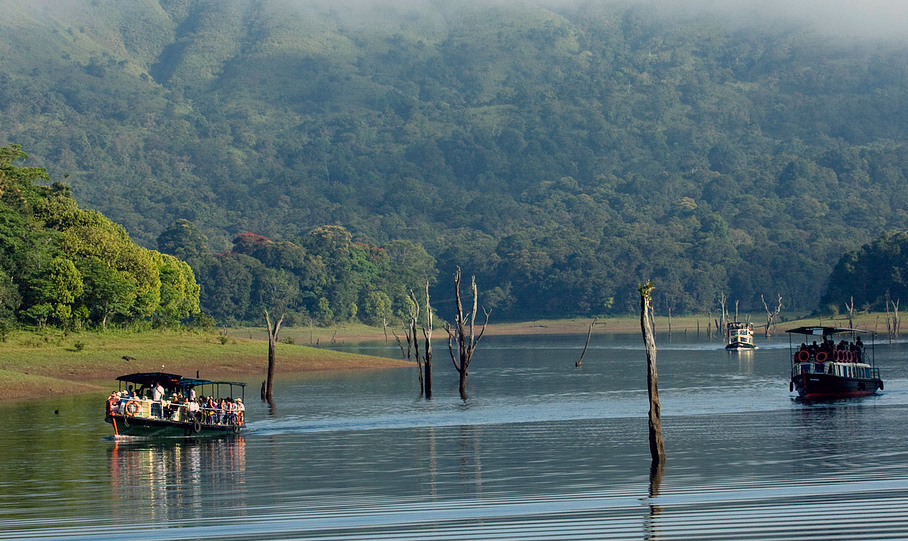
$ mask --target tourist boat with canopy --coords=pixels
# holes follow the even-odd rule
[[[788,330],[792,355],[792,363],[790,391],[797,391],[799,399],[818,400],[867,396],[883,389],[884,384],[876,367],[873,343],[874,332],[858,329],[821,326],[807,326]],[[791,339],[796,335],[805,335],[799,346],[795,346]],[[864,345],[861,339],[861,335],[871,336],[871,343],[869,348]],[[835,342],[835,338],[840,338],[839,342]]]
[[[245,383],[191,378],[160,372],[128,374],[118,377],[119,390],[111,393],[106,405],[106,421],[112,424],[115,436],[164,437],[190,437],[235,434],[245,427]],[[224,396],[221,391],[228,389],[230,394]]]
[[[752,323],[744,323],[735,321],[727,324],[728,345],[724,348],[729,351],[752,350],[758,349],[754,342],[754,328]]]

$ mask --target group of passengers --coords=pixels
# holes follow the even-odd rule
[[[800,360],[805,361],[811,359],[815,359],[819,362],[823,362],[827,360],[850,362],[860,362],[864,351],[864,345],[859,335],[854,342],[849,342],[843,339],[837,344],[832,340],[828,339],[822,340],[819,345],[816,340],[809,345],[803,342],[795,356]]]
[[[164,388],[158,383],[151,387],[150,391],[136,393],[131,385],[124,391],[111,393],[107,403],[108,413],[136,416],[141,410],[140,401],[150,401],[150,416],[177,421],[196,420],[203,424],[224,425],[244,425],[245,406],[240,398],[216,398],[212,396],[196,397],[195,388],[189,388],[187,397],[180,393],[172,393],[170,397],[166,397]]]

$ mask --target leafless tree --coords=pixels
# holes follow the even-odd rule
[[[892,342],[893,338],[899,336],[900,326],[899,308],[900,300],[892,301],[888,290],[885,296],[885,300],[887,315],[887,330],[890,343]],[[891,307],[892,312],[889,311]]]
[[[434,321],[433,311],[431,307],[429,295],[429,283],[427,280],[425,289],[426,301],[426,324],[423,328],[423,335],[425,340],[424,355],[425,378],[424,381],[424,391],[426,399],[430,399],[432,395],[432,346],[431,342],[432,338]]]
[[[659,464],[665,461],[664,441],[662,436],[661,413],[661,405],[658,393],[658,377],[656,363],[656,349],[653,317],[651,309],[651,293],[654,286],[651,281],[639,286],[641,301],[641,328],[646,351],[648,371],[647,380],[649,400],[649,438],[651,455],[653,464]]]
[[[849,323],[849,328],[854,328],[854,317],[856,312],[853,297],[850,298],[850,304],[845,302],[845,306]],[[887,300],[887,310],[888,308],[888,298]]]
[[[469,367],[476,347],[484,334],[491,311],[485,311],[485,320],[478,335],[475,334],[475,321],[478,308],[478,292],[474,275],[471,282],[472,300],[472,310],[468,313],[464,313],[460,292],[461,276],[461,271],[458,266],[454,276],[456,311],[455,325],[453,329],[447,324],[445,328],[449,337],[448,345],[453,364],[460,376],[459,387],[460,395],[463,400],[467,400],[466,387],[466,381]],[[455,354],[455,342],[458,346]]]
[[[420,312],[420,306],[418,301],[411,291],[409,295],[410,304],[406,330],[407,350],[407,359],[415,358],[418,372],[420,396],[424,396],[425,382],[423,371],[423,364],[419,349],[417,330],[417,326]]]
[[[267,378],[263,386],[263,394],[262,399],[267,401],[273,407],[273,391],[275,356],[275,349],[278,335],[289,301],[298,294],[298,287],[290,274],[285,271],[274,271],[266,275],[262,287],[265,304],[271,308],[274,312],[282,315],[273,323],[268,308],[264,311],[269,341],[268,364]]]
[[[728,315],[727,308],[728,296],[722,291],[719,296],[719,303],[721,312],[720,319],[717,323],[717,332],[721,333],[721,335],[726,341],[728,338],[727,332]]]
[[[767,304],[763,295],[761,295],[761,301],[762,301],[767,314],[767,321],[765,331],[765,337],[769,338],[770,337],[775,325],[775,320],[780,313],[783,306],[781,293],[778,296],[778,304],[774,309],[770,309]]]
[[[270,315],[267,309],[264,312],[267,326],[269,343],[268,352],[268,361],[267,378],[264,386],[262,399],[270,403],[273,403],[273,388],[275,357],[275,350],[278,334],[284,317],[283,313],[273,324]]]

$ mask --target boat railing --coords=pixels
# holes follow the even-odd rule
[[[861,377],[866,377],[872,379],[881,379],[879,369],[865,364],[847,364],[827,362],[823,363],[819,362],[803,362],[799,363],[795,363],[792,368],[792,377],[802,374],[816,374],[847,375]],[[844,372],[847,370],[852,370],[849,372]]]
[[[226,410],[219,408],[204,407],[200,409],[198,419],[202,424],[217,425],[229,425],[238,424],[242,426],[244,424],[243,411]]]
[[[111,412],[128,417],[140,417],[185,422],[196,420],[203,424],[214,425],[223,425],[244,424],[244,415],[242,411],[227,410],[216,407],[201,407],[196,411],[190,411],[189,404],[167,401],[155,401],[148,398],[120,398],[119,402],[111,408]]]

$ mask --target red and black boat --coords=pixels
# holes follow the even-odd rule
[[[790,391],[797,391],[799,398],[807,400],[820,400],[867,396],[883,389],[883,382],[876,367],[872,339],[869,347],[864,345],[861,339],[861,335],[873,336],[873,332],[859,329],[818,326],[794,328],[788,331],[792,353],[792,365]],[[805,335],[804,339],[797,348],[792,340],[793,335]]]

